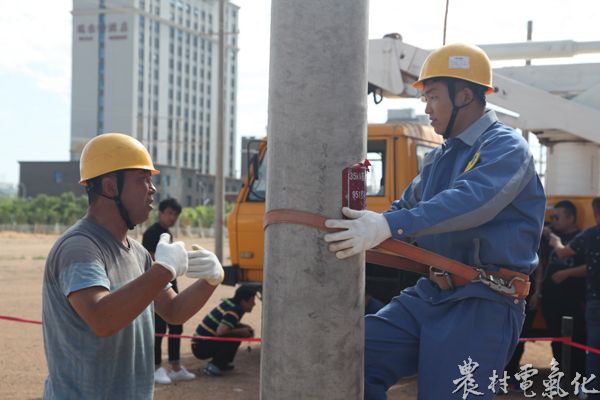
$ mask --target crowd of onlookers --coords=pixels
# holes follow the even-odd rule
[[[531,277],[532,288],[528,300],[522,337],[532,337],[539,336],[562,337],[561,327],[563,315],[573,317],[573,341],[600,349],[600,197],[593,198],[592,205],[596,225],[586,230],[581,230],[577,223],[577,210],[573,202],[566,200],[555,203],[549,213],[550,222],[544,229],[540,246],[540,264]],[[565,381],[571,382],[577,374],[589,378],[593,374],[600,379],[600,355],[571,347],[571,364],[561,368],[570,372],[570,376],[565,376]],[[519,371],[519,362],[524,350],[524,343],[520,343],[506,369],[509,376],[509,388],[519,391],[519,386],[513,375]],[[560,363],[563,346],[561,342],[552,342],[553,357]]]

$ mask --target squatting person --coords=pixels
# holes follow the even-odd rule
[[[255,305],[256,289],[249,286],[241,286],[236,290],[233,298],[226,299],[208,313],[197,327],[194,335],[198,336],[232,338],[250,338],[254,336],[254,330],[248,325],[241,323],[243,315],[252,311]],[[227,341],[194,339],[191,346],[193,354],[200,359],[212,359],[202,371],[208,376],[220,376],[224,371],[228,371],[234,368],[233,361],[241,341]]]

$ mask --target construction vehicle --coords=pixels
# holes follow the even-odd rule
[[[569,199],[577,205],[579,227],[585,228],[595,224],[591,207],[591,198],[600,195],[600,76],[600,64],[530,65],[494,69],[494,93],[488,96],[488,103],[495,109],[499,119],[508,125],[519,129],[526,134],[532,132],[547,149],[547,167],[543,172],[549,208],[561,199]],[[389,121],[384,124],[369,124],[368,130],[367,158],[372,165],[367,182],[367,209],[379,212],[386,211],[393,200],[400,198],[404,189],[418,173],[424,156],[429,150],[443,141],[427,123]],[[239,194],[235,206],[228,219],[228,228],[232,266],[226,268],[226,282],[231,284],[244,282],[260,285],[262,281],[264,240],[262,224],[265,208],[267,140],[256,143],[256,151],[248,169],[249,173]],[[411,85],[417,78],[422,65],[429,52],[403,42],[398,34],[369,42],[369,91],[378,102],[387,97],[416,97],[420,94]],[[491,59],[563,57],[581,53],[600,53],[600,42],[561,42],[532,42],[481,46]],[[388,301],[403,288],[413,283],[418,278],[414,274],[367,264],[367,290],[382,301]]]
[[[391,203],[401,195],[403,190],[418,173],[422,165],[425,154],[432,149],[442,143],[442,137],[436,134],[430,126],[408,122],[369,124],[368,131],[367,158],[371,164],[367,179],[367,208],[374,211],[382,212],[388,209]],[[226,283],[242,282],[260,284],[263,277],[263,252],[264,240],[262,225],[265,209],[267,141],[258,142],[258,151],[254,157],[247,177],[228,220],[230,251],[233,268],[226,268]],[[383,300],[389,300],[393,294],[417,279],[416,275],[380,267],[368,268],[367,274],[369,287],[377,288],[376,293],[370,290],[374,296]]]

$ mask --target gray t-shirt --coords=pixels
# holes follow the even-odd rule
[[[133,322],[109,337],[97,337],[69,304],[68,295],[79,290],[96,286],[104,287],[111,291],[115,291],[143,274],[152,264],[152,258],[139,242],[128,238],[129,249],[113,237],[110,232],[84,217],[61,236],[50,251],[46,264],[43,285],[43,326],[45,350],[49,372],[44,391],[43,399],[149,399],[153,398],[154,344],[153,305],[149,305]]]

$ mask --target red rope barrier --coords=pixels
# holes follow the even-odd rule
[[[595,354],[600,354],[600,349],[593,348],[573,341],[568,337],[558,337],[554,338],[550,337],[543,337],[541,338],[520,338],[519,341],[522,342],[548,341],[553,342],[560,342],[567,345],[580,349],[591,352]]]
[[[519,341],[522,342],[548,341],[553,342],[560,342],[570,346],[600,355],[600,349],[597,349],[574,342],[569,337],[540,337],[538,338],[520,338]],[[261,338],[244,338],[222,337],[193,336],[185,335],[181,335],[163,334],[157,333],[156,336],[172,338],[187,339],[191,339],[221,341],[259,342],[261,342]],[[15,317],[0,315],[0,320],[6,320],[15,322],[37,324],[41,325],[42,321],[31,320]]]
[[[261,342],[261,338],[245,338],[223,337],[192,336],[185,335],[181,335],[163,334],[157,333],[156,336],[166,337],[170,338],[189,339],[209,340],[216,341],[227,341],[252,342]],[[15,322],[37,324],[41,325],[43,323],[41,321],[29,320],[21,318],[8,316],[0,315],[0,320],[6,320]]]
[[[519,338],[519,342],[528,342],[543,341],[541,342],[550,341],[550,342],[555,341],[562,342],[564,338],[560,337],[556,338],[550,337],[537,337],[533,338]]]
[[[568,338],[563,338],[564,340],[562,341],[563,343],[573,347],[577,348],[594,353],[600,355],[600,350],[595,348],[593,348],[574,342]]]
[[[42,322],[41,321],[37,321],[24,319],[15,317],[4,316],[0,315],[0,319],[2,319],[17,322],[25,323],[40,324],[41,326]]]
[[[168,337],[168,338],[191,339],[199,339],[203,340],[222,341],[231,341],[236,342],[234,341],[245,342],[261,342],[261,338],[247,338],[225,337],[219,337],[197,336],[180,335],[168,334],[164,334],[156,333],[155,336]]]

